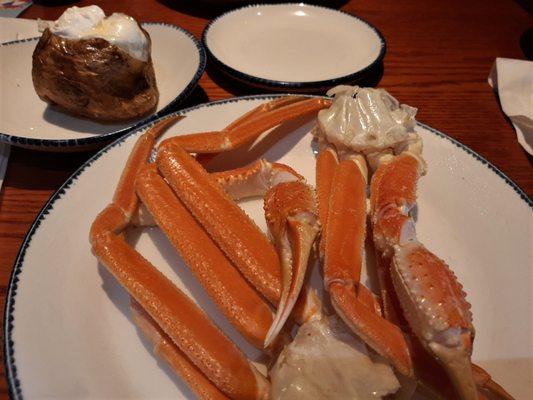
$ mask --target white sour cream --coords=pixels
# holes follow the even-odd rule
[[[310,399],[337,400],[372,400],[379,399],[388,394],[395,393],[399,388],[399,383],[390,366],[373,361],[368,357],[364,345],[349,332],[345,325],[335,317],[309,322],[301,326],[293,342],[283,350],[270,374],[272,383],[271,390],[271,400],[306,400]]]
[[[385,90],[379,89],[354,87],[341,85],[328,90],[328,95],[334,95],[334,101],[330,108],[322,110],[318,113],[318,128],[315,133],[319,138],[334,145],[340,151],[347,150],[367,154],[381,152],[387,149],[394,150],[397,146],[418,139],[418,135],[414,132],[416,109],[407,105],[401,104]]]
[[[146,37],[135,20],[131,17],[121,13],[115,13],[106,18],[104,11],[99,7],[94,5],[85,7],[72,7],[66,10],[57,21],[47,23],[39,27],[42,29],[48,27],[52,33],[67,39],[80,39],[101,38],[120,48],[139,60],[147,61],[149,56],[149,45]]]

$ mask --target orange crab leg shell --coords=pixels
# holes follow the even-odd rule
[[[180,377],[186,382],[188,386],[199,399],[206,400],[231,400],[226,396],[187,358],[187,357],[171,340],[159,327],[155,322],[137,302],[132,299],[130,307],[133,319],[138,328],[153,346],[153,353],[165,360]]]
[[[179,120],[185,118],[182,116],[176,116],[163,119],[147,130],[137,141],[128,159],[114,194],[113,203],[121,208],[129,221],[136,210],[138,203],[138,199],[135,193],[134,186],[135,179],[140,168],[147,162],[154,147],[156,140],[171,126]]]
[[[322,227],[322,232],[326,232],[330,198],[333,179],[338,163],[336,151],[330,146],[329,146],[319,152],[316,163],[316,181],[319,212],[319,216]],[[323,259],[324,255],[326,238],[323,233],[319,245],[320,254]]]
[[[207,132],[173,137],[166,140],[162,143],[163,146],[169,142],[180,146],[186,151],[192,153],[218,153],[234,149],[250,143],[266,131],[285,121],[326,108],[331,104],[330,100],[319,98],[310,98],[290,96],[261,105],[219,132]]]
[[[357,297],[358,301],[370,309],[373,310],[376,315],[382,316],[382,309],[381,305],[374,294],[365,286],[362,284],[357,285]]]
[[[261,348],[273,318],[270,308],[265,302],[234,267],[175,195],[172,190],[158,173],[155,165],[146,165],[139,173],[136,184],[137,193],[167,237],[178,251],[185,262],[193,272],[206,290],[210,297],[236,328],[250,342],[257,347]]]
[[[357,296],[353,287],[336,283],[329,286],[329,291],[332,303],[337,313],[352,331],[358,335],[361,339],[375,351],[390,361],[401,374],[408,376],[413,376],[413,371],[412,362],[410,356],[408,346],[401,330],[395,325],[387,321],[377,314],[374,309],[370,308],[358,300]]]
[[[402,374],[409,376],[413,374],[409,350],[403,334],[399,328],[384,319],[376,313],[375,307],[371,307],[359,300],[356,290],[360,285],[359,281],[362,262],[366,222],[366,181],[357,164],[351,158],[341,162],[336,169],[332,184],[327,221],[324,272],[325,285],[331,296],[332,304],[337,312],[349,327],[377,352],[392,362]]]
[[[201,224],[226,255],[238,268],[250,283],[272,303],[276,304],[281,294],[281,286],[280,267],[277,253],[268,240],[255,224],[204,169],[181,147],[170,142],[159,148],[157,160],[158,168],[181,201]]]
[[[366,182],[355,162],[349,159],[341,162],[335,170],[328,208],[326,231],[326,242],[324,266],[324,275],[326,287],[336,281],[344,283],[359,283],[361,268],[363,260],[363,251],[366,228]]]
[[[93,248],[99,259],[115,277],[119,282],[171,339],[204,374],[221,390],[231,398],[240,399],[258,399],[267,397],[268,383],[251,365],[240,351],[208,318],[187,296],[178,289],[159,271],[136,251],[128,245],[123,238],[108,232],[98,236],[93,243]]]

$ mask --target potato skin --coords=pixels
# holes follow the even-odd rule
[[[71,114],[99,121],[126,121],[146,115],[155,109],[159,98],[151,56],[146,62],[137,59],[104,39],[98,38],[72,40],[59,37],[46,28],[33,53],[32,77],[35,90],[41,99]],[[151,44],[150,38],[147,32],[142,30]]]

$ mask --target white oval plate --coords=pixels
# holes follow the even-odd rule
[[[194,36],[178,26],[160,23],[144,23],[143,26],[152,37],[152,56],[160,99],[155,113],[135,121],[106,124],[72,116],[53,108],[39,98],[34,90],[31,72],[33,51],[39,38],[26,39],[0,44],[0,84],[2,101],[0,103],[0,140],[11,144],[40,150],[67,151],[81,150],[110,142],[134,127],[138,127],[156,117],[162,115],[189,95],[196,85],[205,67],[206,57],[202,46]]]
[[[164,364],[153,357],[150,348],[138,333],[129,315],[127,294],[93,256],[88,241],[88,232],[92,221],[110,200],[125,161],[143,128],[132,133],[105,148],[86,163],[54,194],[34,223],[23,244],[15,264],[7,296],[4,330],[6,371],[11,392],[14,399],[61,398],[158,398],[193,399],[192,395],[181,381]],[[449,263],[463,284],[473,306],[474,322],[477,329],[474,360],[493,374],[494,378],[518,398],[526,398],[533,359],[531,312],[533,281],[531,274],[531,204],[521,190],[493,166],[470,150],[430,127],[419,125],[417,129],[424,141],[424,154],[430,170],[419,184],[418,230],[421,240]],[[136,248],[197,301],[250,357],[257,359],[259,353],[248,345],[231,329],[214,307],[159,229],[153,228],[133,233]],[[262,155],[269,160],[287,163],[314,183],[315,161],[309,133],[314,122],[308,118],[291,122],[277,129],[249,153],[235,152],[225,158],[235,164],[251,161]],[[182,112],[187,117],[172,128],[166,136],[221,129],[231,121],[272,97],[258,96],[233,99],[195,107]],[[264,230],[262,201],[254,200],[242,205]]]
[[[247,6],[225,13],[210,23],[204,31],[202,40],[210,56],[221,69],[240,80],[265,87],[304,89],[331,87],[338,83],[352,81],[363,75],[371,67],[379,63],[384,56],[386,48],[384,38],[377,29],[361,19],[337,10],[318,6],[293,3],[295,4],[261,5]]]

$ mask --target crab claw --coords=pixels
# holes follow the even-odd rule
[[[371,195],[372,219],[375,245],[383,256],[390,259],[390,271],[392,283],[404,315],[412,330],[427,351],[441,364],[453,383],[461,399],[477,399],[478,395],[473,375],[471,362],[472,344],[475,332],[472,323],[472,316],[465,292],[455,276],[446,263],[424,247],[417,239],[414,222],[411,216],[411,210],[416,202],[416,184],[424,170],[417,156],[406,152],[379,166],[372,180]]]
[[[263,196],[266,222],[280,258],[281,284],[279,297],[273,303],[277,305],[277,311],[270,329],[265,338],[264,346],[268,347],[279,333],[294,308],[295,319],[300,323],[306,321],[316,308],[321,306],[310,290],[297,301],[302,288],[311,249],[319,230],[318,214],[314,190],[305,183],[304,178],[291,168],[283,164],[273,163],[263,160],[259,160],[253,164],[234,170],[214,173],[210,175],[232,199],[237,200],[259,196]]]
[[[282,270],[282,292],[275,317],[265,339],[265,347],[269,346],[282,328],[289,316],[297,300],[303,284],[310,253],[315,239],[319,231],[318,217],[314,191],[300,179],[296,181],[279,183],[271,188],[266,194],[264,206],[267,223],[280,257],[280,262]]]
[[[391,271],[393,284],[406,318],[411,328],[428,352],[432,353],[447,372],[463,399],[477,399],[477,389],[473,378],[471,362],[472,344],[475,332],[472,323],[472,315],[470,309],[470,304],[466,301],[465,294],[453,273],[446,264],[417,241],[413,241],[406,244],[395,246]]]

